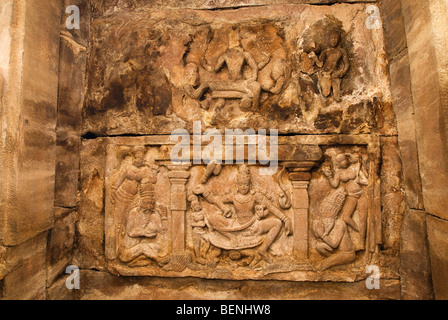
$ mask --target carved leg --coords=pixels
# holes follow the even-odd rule
[[[316,245],[316,250],[321,254],[324,256],[329,256],[334,250],[328,244],[321,242]]]
[[[144,244],[139,244],[130,248],[126,249],[122,249],[119,253],[119,257],[122,262],[126,262],[127,263],[132,261],[142,255],[146,257],[154,260],[157,261],[158,255],[158,249],[155,245],[151,246],[150,244],[146,243]]]
[[[354,221],[352,220],[352,216],[356,208],[358,202],[358,198],[351,196],[347,196],[344,203],[343,207],[341,211],[340,216],[342,219],[344,221],[351,227],[356,231],[359,231],[358,227]]]
[[[319,269],[321,271],[323,271],[335,266],[348,264],[354,262],[356,259],[356,254],[353,252],[342,252],[332,255],[327,258],[320,264]]]
[[[211,260],[207,265],[212,268],[215,268],[217,265],[219,261],[219,256],[221,255],[222,251],[221,249],[215,247],[211,247],[209,254],[209,256]]]
[[[339,102],[341,101],[341,79],[339,78],[335,78],[337,79],[333,79],[332,82],[333,94],[336,101]]]
[[[280,232],[282,226],[282,222],[276,218],[272,218],[270,219],[263,220],[259,222],[259,229],[261,234],[267,233],[267,234],[262,244],[259,249],[259,253],[265,258],[267,258],[267,256],[268,250],[277,237]]]
[[[195,257],[195,261],[200,264],[206,264],[206,260],[203,257],[201,249],[203,245],[204,242],[202,238],[202,235],[198,234],[193,234],[193,242]]]
[[[322,73],[319,78],[320,88],[321,86],[322,94],[326,97],[328,97],[331,93],[332,83],[331,74],[327,73]]]

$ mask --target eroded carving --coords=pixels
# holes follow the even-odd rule
[[[333,92],[333,95],[336,101],[341,101],[341,80],[347,73],[349,66],[349,61],[347,53],[340,45],[340,39],[341,35],[339,30],[334,29],[328,32],[328,42],[329,48],[325,49],[320,56],[317,65],[322,67],[319,76],[320,80],[319,81],[322,94],[327,97]]]
[[[316,94],[315,85],[317,79],[317,88],[324,97],[329,97],[332,93],[334,98],[337,102],[341,102],[341,85],[342,79],[348,72],[350,65],[348,54],[346,50],[341,45],[341,36],[342,32],[337,26],[333,26],[320,31],[325,34],[323,43],[319,43],[317,39],[303,44],[302,52],[298,55],[299,65],[302,75],[305,91],[311,88]]]
[[[261,62],[257,62],[252,54],[243,47],[241,43],[239,28],[233,27],[228,36],[228,46],[225,52],[217,57],[216,63],[210,64],[206,58],[206,51],[200,58],[200,66],[211,75],[211,79],[205,80],[199,78],[200,70],[198,65],[194,62],[188,62],[185,66],[185,82],[183,86],[186,94],[191,98],[198,100],[202,108],[206,110],[211,109],[218,111],[223,108],[227,100],[238,100],[240,110],[257,112],[260,106],[260,99],[262,91],[268,92],[274,94],[279,94],[284,89],[287,73],[287,66],[286,61],[282,58],[276,58],[269,67],[268,76],[259,80],[260,71],[266,68],[271,61],[271,55],[266,54]],[[207,40],[207,49],[210,44],[212,36],[209,36]],[[223,78],[222,74],[225,69],[227,77]]]

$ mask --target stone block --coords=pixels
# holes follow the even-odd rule
[[[390,61],[394,60],[396,56],[406,48],[406,37],[401,1],[399,0],[381,0],[380,3],[382,15],[383,28],[385,33],[385,45],[388,57]]]
[[[106,146],[107,138],[100,138],[91,140],[83,140],[82,145],[80,159],[80,165],[82,169],[80,175],[79,206],[79,217],[77,225],[77,246],[74,259],[74,263],[81,268],[87,268],[104,269],[104,181],[105,177],[104,166],[106,159]]]
[[[2,209],[4,225],[2,235],[4,244],[10,246],[17,245],[52,227],[53,219],[54,191],[54,172],[56,138],[55,133],[56,121],[59,50],[59,37],[60,3],[52,0],[28,1],[14,4],[12,31],[14,35],[11,41],[10,80],[4,96],[4,119],[7,125],[4,129],[5,142],[3,160],[5,167],[4,177],[5,205]]]
[[[44,300],[46,297],[45,289],[46,271],[46,266],[45,262],[47,239],[47,232],[45,232],[15,247],[8,247],[6,254],[6,259],[7,273],[3,281],[3,299],[8,300]]]
[[[68,277],[66,276],[56,280],[47,290],[47,300],[53,300],[57,301],[66,300],[80,300],[81,298],[81,291],[76,289],[68,289],[66,285],[66,282]]]
[[[419,162],[415,128],[415,118],[414,107],[412,98],[410,69],[407,51],[406,50],[394,59],[390,65],[391,89],[394,109],[397,119],[398,138],[403,168],[404,182],[407,202],[410,207],[416,209],[423,209],[423,199],[421,182],[419,168]]]
[[[77,212],[73,209],[57,208],[55,210],[55,220],[54,227],[49,232],[47,251],[47,287],[50,287],[56,278],[65,273],[65,268],[70,264],[73,258],[75,239],[75,227],[77,219]]]
[[[429,6],[430,1],[402,1],[407,36],[412,90],[415,114],[416,136],[425,210],[444,219],[448,218],[446,210],[448,203],[446,193],[448,182],[448,172],[447,168],[445,119],[446,115],[444,111],[445,102],[443,96],[442,84],[440,80],[444,72],[438,67],[442,62],[433,42],[437,29],[431,26],[438,24],[438,20],[433,20]]]
[[[381,144],[382,161],[381,166],[381,190],[382,218],[383,224],[387,224],[388,228],[384,228],[383,237],[383,248],[389,251],[390,255],[395,256],[399,254],[401,237],[400,230],[404,213],[405,207],[402,177],[402,168],[398,144],[397,137],[381,137]]]
[[[55,206],[68,207],[75,207],[77,203],[77,193],[79,185],[79,165],[80,161],[79,156],[81,140],[78,132],[67,131],[61,128],[57,130],[57,136],[56,157],[57,159],[55,171],[55,188],[54,192],[55,196]]]
[[[398,280],[382,280],[380,290],[368,290],[364,281],[349,283],[309,282],[302,283],[270,281],[236,281],[202,280],[190,278],[167,279],[154,277],[150,278],[134,278],[118,277],[104,272],[88,271],[81,271],[81,288],[83,300],[109,299],[114,300],[212,300],[262,300],[267,298],[267,292],[269,300],[377,300],[400,299],[400,285]]]
[[[63,0],[62,5],[62,14],[61,28],[62,34],[69,35],[72,40],[76,43],[84,47],[88,46],[90,26],[90,1],[86,0]],[[79,10],[79,22],[79,29],[75,28],[68,29],[67,24],[70,26],[76,21],[72,20],[78,18],[72,15],[78,13],[73,10]],[[69,6],[75,6],[79,9],[74,9]]]
[[[235,164],[198,163],[172,164],[168,155],[176,143],[164,136],[114,137],[83,140],[81,162],[80,214],[78,248],[74,263],[85,269],[94,268],[125,276],[194,277],[212,279],[320,281],[338,281],[355,282],[366,278],[365,261],[371,255],[380,266],[385,278],[398,279],[398,238],[403,200],[401,190],[401,168],[396,137],[385,138],[381,141],[370,136],[310,135],[312,136],[281,137],[279,149],[295,151],[280,153],[279,167],[273,176],[261,176],[258,164],[246,166]],[[344,243],[342,250],[348,250],[351,245],[359,253],[350,260],[340,260],[335,264],[317,249],[323,246],[318,230],[319,223],[340,213],[351,217],[358,227],[343,230],[350,233],[350,243]],[[338,175],[336,161],[342,156],[350,161],[352,168],[359,176],[355,186],[360,198],[337,197],[342,186],[332,180],[331,175]],[[256,206],[244,213],[236,201],[245,195],[237,191],[239,178],[243,174],[251,177],[251,196],[265,204],[267,211],[255,213]],[[281,230],[273,242],[265,244],[272,259],[255,259],[266,231],[278,232],[279,226]],[[232,241],[221,238],[215,228],[221,228],[220,223],[229,225],[229,232],[239,232],[231,228],[239,226],[246,231]],[[239,214],[244,219],[259,215],[261,238],[251,232],[243,222],[237,222]],[[384,187],[380,190],[379,172],[383,172]],[[381,198],[385,198],[386,208],[381,214]],[[227,208],[236,208],[232,216],[232,209],[224,217]],[[333,238],[346,234],[335,231]],[[380,250],[381,242],[388,250]],[[286,172],[279,170],[285,165]]]
[[[408,210],[404,216],[401,232],[401,246],[400,255],[401,265],[400,274],[401,276],[402,298],[406,300],[432,300],[434,297],[431,273],[431,266],[427,236],[426,212],[422,211],[412,210]]]
[[[427,220],[426,218],[428,236],[429,248],[431,264],[432,278],[434,289],[435,298],[438,300],[448,300],[448,257],[446,253],[448,252],[448,222],[440,219],[431,215],[427,215]]]

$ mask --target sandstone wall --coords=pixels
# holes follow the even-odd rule
[[[446,3],[435,0],[381,0],[373,4],[369,1],[248,0],[244,1],[0,0],[0,38],[3,45],[0,51],[1,142],[0,243],[0,299],[438,299],[447,299],[447,161],[446,52]],[[246,167],[239,164],[209,165],[190,157],[181,166],[170,163],[170,153],[177,143],[168,136],[175,128],[193,134],[195,120],[202,134],[206,129],[279,129],[279,169],[272,177],[259,174],[259,162]],[[331,56],[330,31],[338,33],[336,65],[340,68],[339,80],[321,53]],[[80,268],[80,290],[68,290],[66,285],[68,265]],[[366,288],[367,266],[380,268],[380,290]],[[68,5],[80,8],[80,29],[67,29]],[[240,181],[251,181],[249,194],[241,191]],[[247,160],[250,144],[242,142],[245,152],[240,160]],[[143,235],[132,236],[141,225],[147,226]],[[254,203],[247,213],[242,208],[253,199]],[[337,180],[352,171],[356,175]]]

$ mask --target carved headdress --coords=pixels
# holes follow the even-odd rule
[[[239,168],[237,178],[237,182],[240,183],[249,183],[250,185],[251,179],[250,170],[248,166],[245,165],[241,165]]]

